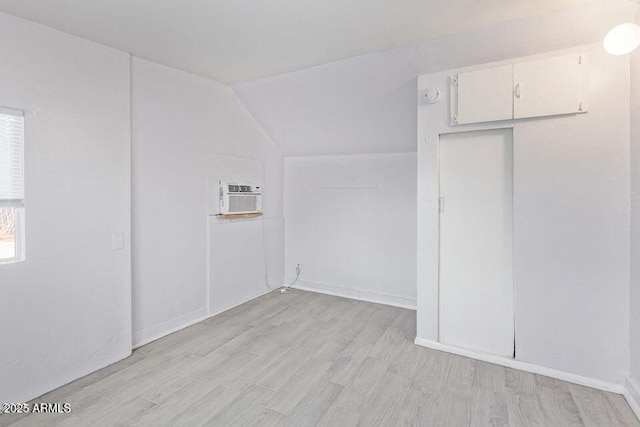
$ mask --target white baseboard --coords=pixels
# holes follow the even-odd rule
[[[399,307],[414,310],[416,310],[416,300],[405,297],[386,294],[353,288],[323,284],[305,281],[298,281],[293,287],[297,289],[306,290],[336,296],[353,299],[376,303]]]
[[[140,332],[134,335],[134,343],[132,348],[136,349],[173,333],[227,311],[272,291],[268,290],[246,300],[223,309],[215,313],[207,313],[207,309],[205,308],[183,315]]]
[[[207,317],[207,307],[202,308],[197,310],[177,317],[168,321],[163,322],[136,333],[133,336],[133,350],[186,327],[190,326],[203,320]]]
[[[32,402],[48,393],[70,384],[75,381],[114,364],[129,357],[132,351],[126,348],[123,352],[113,357],[106,360],[101,360],[89,366],[73,372],[64,377],[64,379],[48,384],[35,390],[24,396],[16,396],[10,400],[13,402]],[[92,360],[90,357],[88,360]]]
[[[486,362],[500,365],[519,370],[550,377],[569,382],[585,386],[619,394],[623,394],[624,388],[621,384],[612,383],[545,367],[513,359],[459,348],[420,338],[415,338],[415,344],[432,349],[446,352]]]
[[[638,419],[640,420],[640,387],[635,381],[628,377],[626,380],[626,382],[623,394],[626,400]]]

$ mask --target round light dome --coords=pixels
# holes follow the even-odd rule
[[[612,55],[625,55],[631,52],[640,45],[640,26],[633,23],[626,23],[617,26],[608,32],[604,40],[604,47],[607,52]]]

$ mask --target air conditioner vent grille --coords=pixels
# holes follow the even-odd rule
[[[229,195],[229,212],[231,213],[238,212],[257,211],[258,207],[257,202],[258,196],[252,195]]]

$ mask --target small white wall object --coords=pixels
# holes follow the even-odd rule
[[[423,96],[424,102],[428,104],[432,104],[437,103],[441,96],[441,90],[437,87],[431,87],[424,91]]]

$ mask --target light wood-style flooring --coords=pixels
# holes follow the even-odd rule
[[[33,414],[26,417],[0,416],[0,425],[39,426],[53,425],[68,426],[239,426],[243,425],[278,426],[507,426],[640,426],[638,421],[622,396],[416,346],[412,343],[415,336],[415,311],[296,290],[291,294],[271,293],[135,350],[131,357],[58,389],[36,400],[40,402],[69,402],[73,406],[71,415]]]

